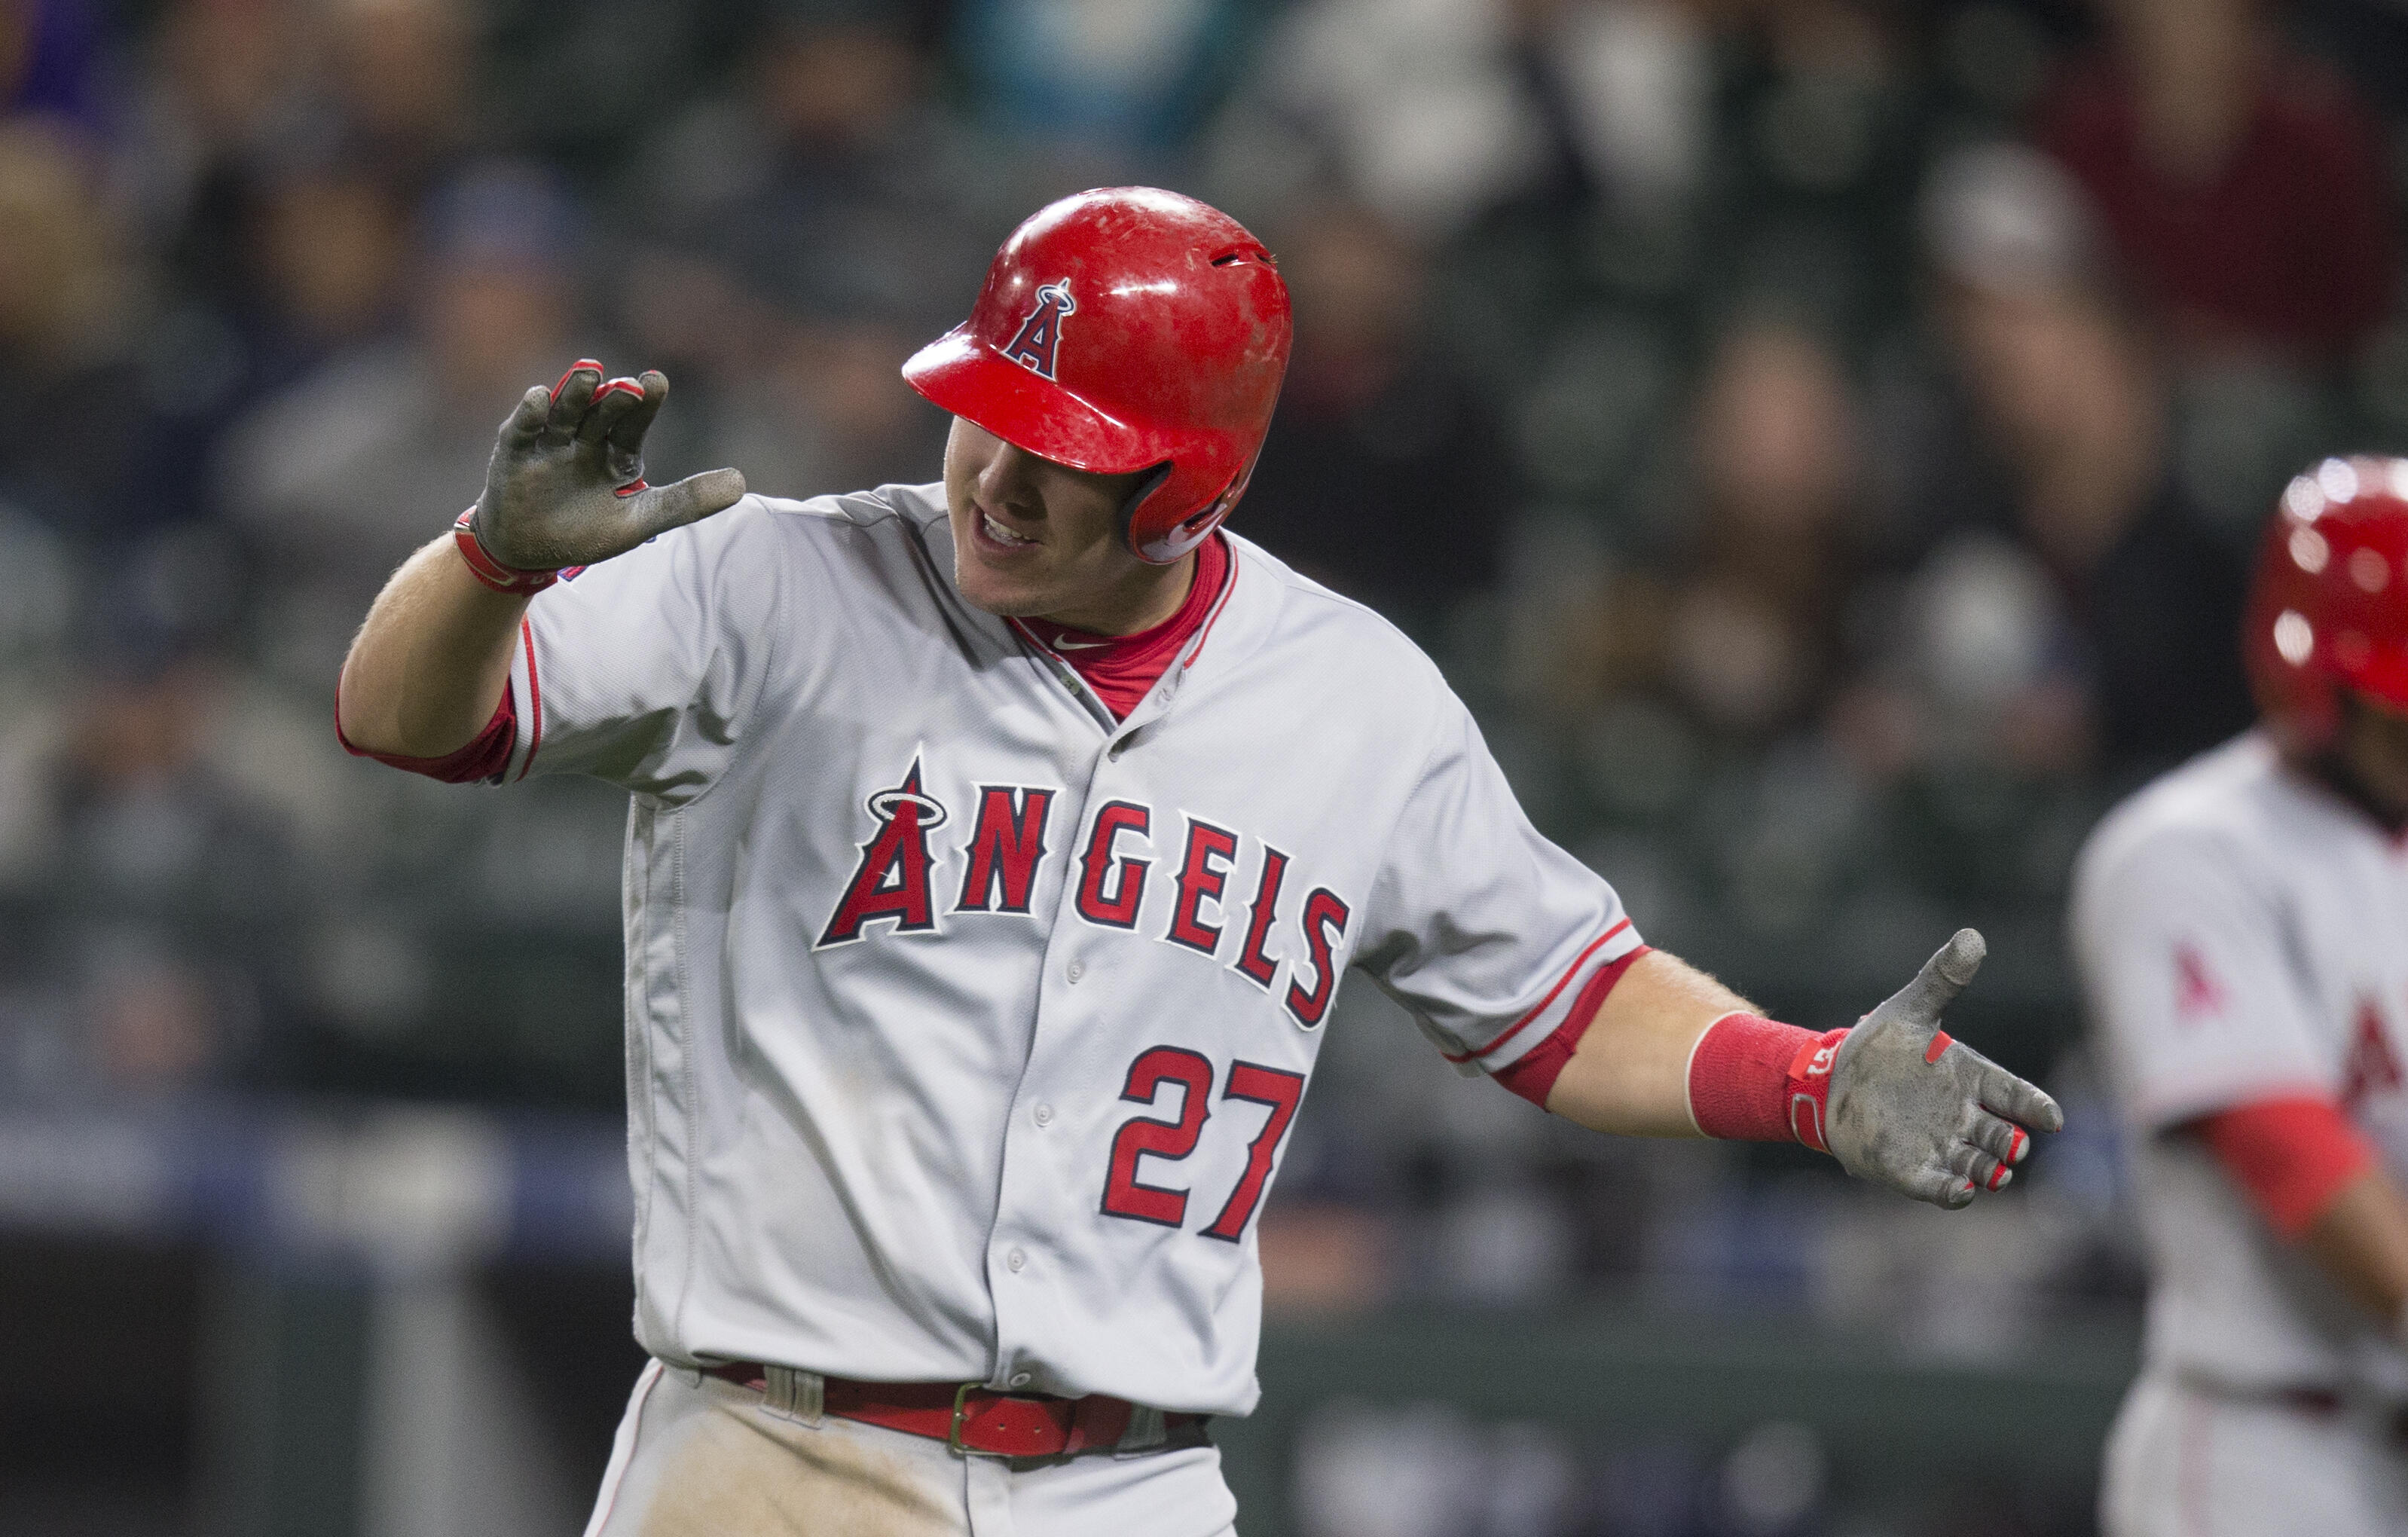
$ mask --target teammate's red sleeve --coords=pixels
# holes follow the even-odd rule
[[[2286,1240],[2298,1239],[2329,1209],[2344,1188],[2378,1162],[2376,1151],[2366,1135],[2329,1099],[2311,1095],[2272,1099],[2213,1113],[2192,1123],[2205,1143],[2271,1227]]]
[[[1686,1079],[1691,1116],[1703,1135],[1719,1139],[1776,1142],[1794,1141],[1820,1151],[1828,1151],[1824,1130],[1831,1063],[1845,1028],[1821,1034],[1745,1013],[1733,1013],[1712,1023],[1692,1047]]]
[[[462,783],[494,779],[507,768],[515,744],[517,719],[511,692],[506,685],[491,720],[477,738],[452,754],[437,758],[419,758],[367,751],[355,746],[343,733],[337,708],[336,722],[337,739],[346,753],[446,783]]]
[[[1581,990],[1564,1022],[1555,1031],[1508,1067],[1497,1070],[1493,1077],[1503,1086],[1543,1109],[1551,1089],[1614,985],[1634,962],[1650,951],[1644,944],[1599,969]]]

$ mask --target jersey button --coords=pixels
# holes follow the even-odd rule
[[[1023,1270],[1026,1261],[1026,1257],[1023,1250],[1015,1247],[1009,1251],[1006,1257],[1006,1263],[1009,1270],[1016,1274]]]
[[[1082,962],[1073,960],[1068,964],[1066,974],[1070,983],[1075,984],[1081,981],[1085,971]]]
[[[1033,1118],[1036,1124],[1040,1127],[1050,1126],[1054,1118],[1054,1110],[1050,1104],[1040,1102],[1033,1108]]]
[[[1015,1388],[1023,1387],[1028,1385],[1032,1378],[1031,1373],[1022,1371],[1011,1374],[1008,1381],[1009,1386]]]

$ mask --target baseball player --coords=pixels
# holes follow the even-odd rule
[[[1940,1015],[1983,955],[1970,929],[1855,1029],[1818,1035],[1771,1021],[1710,979],[1643,945],[1609,885],[1531,830],[1461,703],[1398,632],[1223,528],[1263,439],[1289,350],[1289,298],[1269,251],[1226,214],[1166,191],[1112,188],[1072,196],[1032,216],[998,251],[968,321],[910,359],[905,378],[954,418],[939,481],[793,502],[749,495],[732,469],[648,488],[638,454],[667,384],[580,364],[519,402],[475,507],[400,569],[369,614],[342,675],[337,727],[352,749],[452,781],[581,771],[631,792],[624,883],[637,1336],[652,1355],[624,1421],[589,1533],[1211,1534],[1235,1518],[1204,1422],[1253,1408],[1261,1288],[1254,1233],[1344,971],[1360,969],[1405,1003],[1447,1056],[1575,1121],[1621,1133],[1799,1139],[1870,1180],[1952,1208],[2002,1184],[2056,1105],[1941,1031]]]
[[[2399,1185],[2408,1156],[2400,1032],[2408,1018],[2408,460],[2333,459],[2291,482],[2263,545],[2244,638],[2261,725],[2159,779],[2113,812],[2095,833],[2079,865],[2071,928],[2093,1016],[2132,1145],[2132,1173],[2152,1268],[2143,1370],[2108,1444],[2101,1523],[2111,1537],[2204,1537],[2210,1533],[2305,1533],[2342,1537],[2408,1531],[2408,1211]]]

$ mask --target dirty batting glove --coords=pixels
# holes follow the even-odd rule
[[[1986,949],[1977,931],[1960,930],[1907,987],[1849,1028],[1820,1034],[1741,1011],[1718,1018],[1693,1042],[1686,1078],[1690,1117],[1701,1135],[1739,1140],[1792,1141],[1835,1156],[1848,1172],[1946,1208],[1961,1208],[1980,1191],[2002,1188],[2031,1148],[2031,1130],[2059,1130],[2063,1116],[2050,1097],[1948,1037],[1939,1016],[1974,974]]]
[[[2062,1112],[2049,1095],[1947,1035],[1940,1015],[1971,980],[1985,955],[1986,944],[1977,930],[1961,929],[1929,960],[1911,983],[1846,1032],[1828,1057],[1828,1088],[1822,1127],[1828,1149],[1850,1173],[1950,1210],[1964,1207],[1982,1190],[2000,1188],[2029,1148],[2030,1130],[2055,1132],[2063,1127]]]
[[[642,481],[642,438],[666,399],[669,381],[658,370],[605,382],[599,363],[580,359],[552,389],[529,388],[499,432],[482,495],[463,522],[462,552],[481,580],[508,590],[533,590],[561,568],[594,564],[635,548],[659,534],[725,510],[745,495],[744,478],[732,467],[703,472],[666,487],[650,487]],[[479,554],[498,568],[502,582],[480,567]]]

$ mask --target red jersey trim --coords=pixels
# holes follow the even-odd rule
[[[1544,1110],[1552,1089],[1616,984],[1634,963],[1652,950],[1643,944],[1598,969],[1583,987],[1563,1025],[1512,1063],[1493,1072],[1497,1083]]]
[[[1631,920],[1626,917],[1592,941],[1575,958],[1539,1002],[1484,1047],[1461,1054],[1441,1054],[1449,1063],[1459,1064],[1493,1055],[1545,1012],[1598,950],[1631,926]]]
[[[1179,665],[1182,673],[1193,665],[1204,648],[1218,619],[1228,606],[1238,582],[1240,564],[1236,547],[1223,539],[1227,561],[1221,591],[1200,626],[1195,644]]]
[[[530,620],[523,614],[521,624],[521,639],[526,661],[531,724],[529,751],[517,777],[522,783],[530,771],[542,741],[543,715],[536,652]]]
[[[516,740],[517,715],[509,691],[506,685],[493,714],[476,738],[450,754],[431,758],[385,754],[360,748],[349,740],[340,723],[339,686],[334,724],[337,742],[347,754],[445,783],[464,783],[493,780],[505,773]]]

